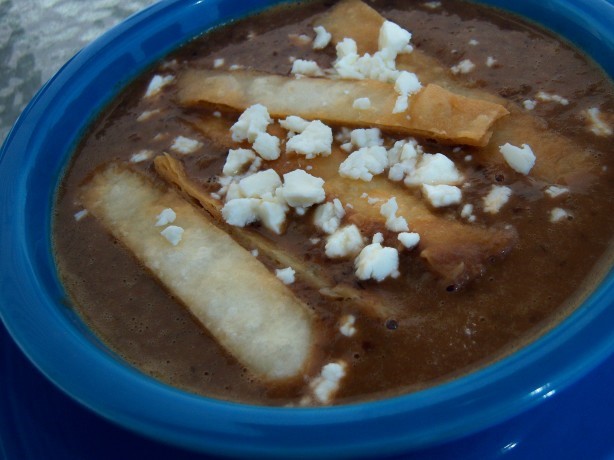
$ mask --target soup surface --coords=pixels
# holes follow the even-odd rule
[[[282,7],[215,29],[173,53],[125,89],[102,113],[79,145],[57,195],[54,231],[57,264],[71,303],[104,343],[141,371],[179,388],[216,398],[268,405],[341,404],[403,394],[457,377],[499,359],[542,334],[568,314],[611,264],[612,140],[614,93],[611,82],[581,54],[551,34],[501,12],[457,1],[413,2],[387,0],[371,2],[318,2]],[[223,242],[222,257],[198,256],[189,238],[198,230],[206,240]],[[480,133],[458,134],[440,125],[471,122],[486,113],[494,114]],[[289,356],[268,348],[271,336],[278,337]],[[400,26],[385,36],[384,18]],[[393,94],[390,107],[383,105],[383,94]],[[403,29],[411,32],[411,53]],[[186,258],[169,266],[176,253]],[[303,349],[295,353],[293,336]]]

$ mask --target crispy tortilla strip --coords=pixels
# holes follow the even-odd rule
[[[227,107],[241,111],[256,103],[265,104],[271,116],[278,118],[295,115],[311,120],[318,119],[332,124],[359,127],[379,127],[384,131],[434,138],[444,142],[477,146],[485,146],[491,135],[490,128],[495,121],[508,113],[503,106],[489,102],[453,94],[438,86],[430,84],[412,97],[408,113],[392,113],[398,95],[391,84],[372,80],[348,80],[320,78],[296,78],[250,71],[222,71],[199,69],[192,69],[185,72],[179,79],[178,99],[180,104],[188,106],[203,104],[219,107]],[[367,110],[353,109],[353,100],[367,96],[371,102],[371,108]]]
[[[298,277],[325,296],[340,300],[349,300],[367,314],[378,317],[384,317],[390,314],[391,310],[368,293],[358,291],[351,286],[344,284],[335,284],[320,265],[303,259],[278,247],[271,241],[259,234],[246,229],[226,224],[221,213],[221,204],[188,177],[180,161],[168,155],[162,155],[155,158],[154,162],[157,173],[167,182],[176,186],[186,195],[199,202],[206,212],[210,214],[217,226],[230,235],[241,245],[245,248],[256,248],[262,254],[282,267],[290,266],[296,271]]]
[[[588,175],[598,167],[595,157],[591,153],[578,148],[574,142],[549,130],[540,119],[515,106],[499,96],[487,93],[479,89],[463,87],[440,62],[417,49],[410,54],[402,54],[397,57],[397,68],[411,71],[417,74],[423,84],[434,83],[457,94],[461,94],[470,98],[481,99],[504,105],[509,109],[510,115],[498,121],[492,137],[487,147],[483,150],[478,150],[474,156],[484,164],[500,166],[507,169],[504,159],[499,152],[498,147],[507,143],[515,145],[530,144],[537,158],[531,176],[547,182],[571,185],[583,184]],[[332,40],[334,44],[347,37],[356,40],[359,53],[375,53],[378,49],[379,30],[385,19],[375,10],[360,0],[343,0],[317,19],[313,25],[323,25],[332,35]]]
[[[344,154],[336,148],[330,157],[319,158],[311,172],[326,179],[324,186],[329,199],[338,198],[344,203],[352,204],[353,209],[348,212],[347,219],[361,228],[364,234],[369,235],[385,230],[385,219],[380,212],[380,206],[394,196],[399,207],[397,215],[405,217],[411,230],[419,233],[421,237],[418,249],[432,271],[447,283],[459,287],[482,275],[493,258],[500,258],[509,252],[517,242],[517,235],[514,229],[485,228],[475,225],[466,224],[434,214],[422,199],[416,196],[402,184],[392,182],[382,176],[374,176],[370,182],[357,181],[339,176],[337,172],[339,162],[344,158]],[[371,204],[361,195],[366,192],[372,198],[380,199],[377,203]]]
[[[307,307],[254,257],[173,191],[163,191],[139,173],[112,164],[94,176],[82,189],[82,204],[119,240],[180,300],[228,352],[257,376],[269,380],[285,379],[299,375],[305,367],[313,346],[312,318]],[[172,208],[178,217],[173,224],[184,228],[183,239],[175,247],[160,234],[161,228],[154,226],[156,217],[164,208]]]

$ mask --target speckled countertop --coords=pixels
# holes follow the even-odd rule
[[[130,15],[156,2],[158,0],[0,0],[0,143],[4,141],[11,127],[21,112],[40,87],[68,60],[78,51],[111,27]]]

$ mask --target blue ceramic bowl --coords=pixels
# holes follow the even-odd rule
[[[550,333],[505,359],[465,377],[420,392],[376,402],[328,408],[297,409],[256,407],[214,400],[192,395],[153,380],[130,367],[102,344],[64,303],[65,295],[54,266],[50,237],[51,206],[61,173],[80,136],[102,107],[127,83],[163,55],[209,28],[277,2],[270,0],[165,0],[122,23],[76,55],[41,89],[15,125],[0,153],[0,312],[7,329],[28,358],[59,388],[97,413],[132,430],[185,447],[215,453],[285,457],[296,455],[333,456],[376,456],[407,451],[465,437],[522,413],[588,373],[614,353],[614,274],[610,272],[584,304]],[[494,0],[487,3],[511,10],[544,25],[566,37],[592,56],[610,76],[614,76],[614,3],[604,0],[574,1]]]

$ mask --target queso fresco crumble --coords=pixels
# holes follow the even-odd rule
[[[548,329],[577,303],[585,279],[593,276],[610,243],[613,225],[608,184],[614,102],[611,83],[576,52],[548,34],[480,7],[456,1],[420,3],[400,8],[391,0],[368,4],[355,0],[343,0],[330,7],[318,2],[271,11],[218,29],[171,55],[126,90],[84,137],[58,196],[55,236],[59,268],[74,305],[102,340],[142,371],[186,390],[219,398],[263,404],[302,406],[345,403],[413,391],[455,377],[504,355]],[[556,63],[541,63],[541,55],[554,48],[570,78],[555,78]],[[588,76],[592,93],[578,89],[574,71]],[[525,62],[539,63],[542,74],[531,76],[521,72]],[[499,34],[510,35],[503,47]],[[531,49],[522,45],[531,36]]]

